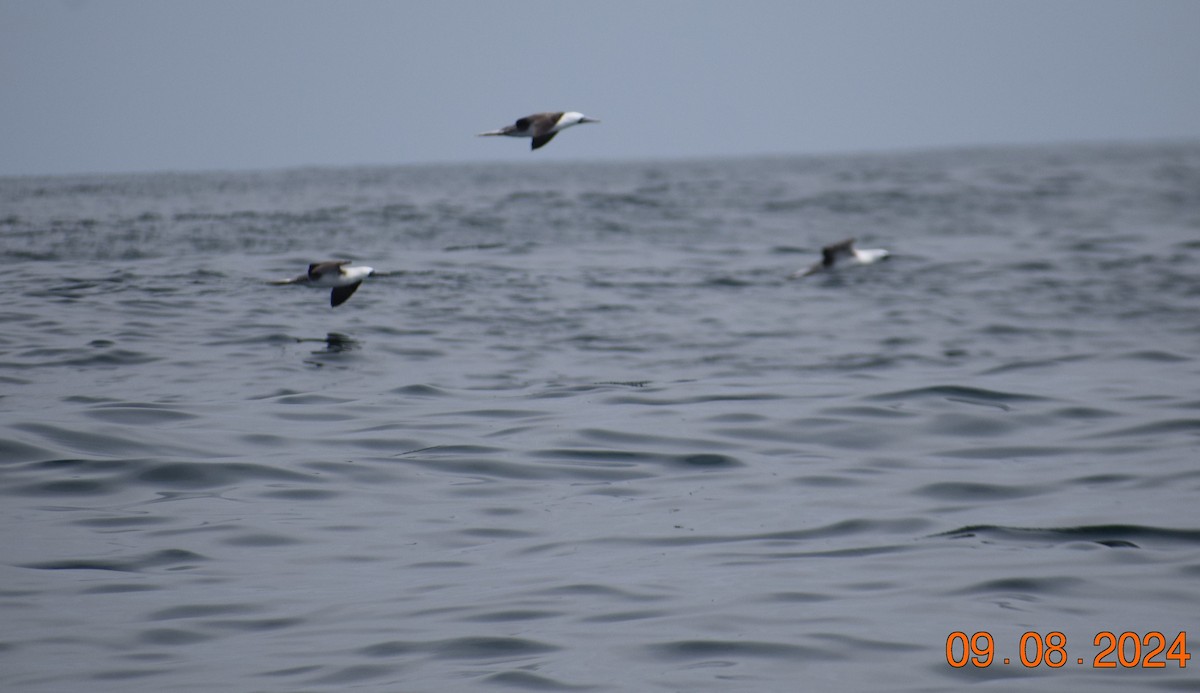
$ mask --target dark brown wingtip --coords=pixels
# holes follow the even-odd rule
[[[533,137],[531,144],[531,151],[540,148],[552,140],[558,132],[553,132],[548,134]]]
[[[330,270],[339,270],[344,265],[350,264],[352,261],[344,260],[328,260],[319,262],[311,263],[308,267],[307,275],[309,279],[315,279],[321,274]]]
[[[823,248],[834,252],[843,251],[848,251],[852,245],[853,246],[857,238],[851,237],[832,244],[827,245]]]
[[[826,268],[834,265],[839,254],[850,254],[852,247],[857,240],[852,237],[826,246],[822,248],[822,263]]]
[[[331,290],[331,307],[336,307],[347,301],[353,294],[361,284],[361,281],[350,285],[335,287]]]

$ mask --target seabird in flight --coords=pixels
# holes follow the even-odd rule
[[[532,137],[531,150],[535,150],[547,144],[558,132],[575,125],[585,123],[595,123],[600,121],[586,116],[578,112],[544,112],[531,115],[518,119],[513,124],[497,129],[479,133],[478,136]]]
[[[890,256],[890,252],[884,249],[859,249],[854,246],[855,242],[854,237],[834,244],[828,245],[822,248],[822,260],[807,268],[799,270],[788,276],[792,279],[807,276],[822,271],[832,269],[839,260],[848,260],[858,264],[870,264],[886,259]]]
[[[365,278],[374,275],[374,269],[366,266],[346,267],[352,263],[346,260],[335,260],[310,264],[306,273],[292,279],[273,282],[277,284],[301,284],[316,288],[331,288],[330,305],[335,308],[350,298]]]

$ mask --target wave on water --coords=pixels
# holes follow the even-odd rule
[[[7,260],[0,311],[0,618],[0,688],[36,693],[68,690],[297,691],[476,689],[774,691],[804,686],[824,690],[961,691],[965,685],[1082,690],[1177,690],[1193,685],[1189,668],[951,667],[946,655],[949,634],[989,632],[999,657],[1015,658],[1022,633],[1064,632],[1075,655],[1100,632],[1184,632],[1200,563],[1196,521],[1200,296],[1200,148],[1192,142],[667,162],[428,166],[0,180],[0,254]],[[347,304],[332,309],[327,292],[269,283],[335,257],[378,269]],[[893,251],[889,262],[787,279],[848,236]]]

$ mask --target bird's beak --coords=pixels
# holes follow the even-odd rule
[[[600,120],[584,116],[580,119],[579,123],[597,123],[601,122]]]

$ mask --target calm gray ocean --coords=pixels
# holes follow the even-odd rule
[[[434,166],[0,179],[0,689],[7,691],[866,691],[1200,691],[1200,658],[1180,666],[1200,637],[1200,142],[974,149],[885,154],[702,161]],[[269,284],[332,257],[377,268],[348,303],[331,309],[327,290]],[[889,262],[789,280],[829,243],[848,237],[893,251]],[[964,665],[963,638],[983,651]]]

